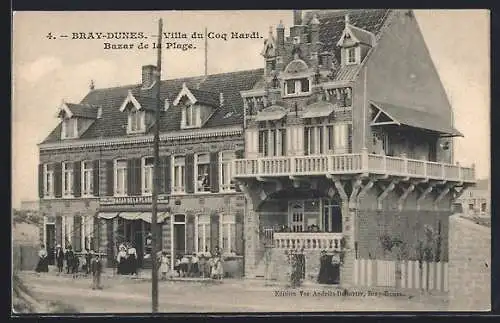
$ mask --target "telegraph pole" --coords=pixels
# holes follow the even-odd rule
[[[152,216],[151,220],[152,242],[152,256],[151,254],[152,264],[152,313],[158,313],[158,273],[157,250],[157,241],[158,237],[157,222],[157,205],[160,175],[159,172],[159,135],[161,102],[160,93],[161,71],[161,59],[162,37],[162,28],[163,23],[160,17],[158,32],[158,43],[156,79],[156,97],[157,101],[154,132],[154,159],[152,201]]]

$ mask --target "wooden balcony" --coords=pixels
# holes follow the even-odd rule
[[[234,161],[234,178],[270,177],[324,175],[358,174],[365,173],[416,178],[475,183],[475,171],[473,167],[463,167],[458,164],[456,165],[397,157],[361,153],[359,154],[340,154],[305,156],[291,156],[269,157],[246,159],[238,159]]]
[[[320,232],[274,232],[273,236],[274,248],[283,249],[294,249],[315,250],[340,251],[341,247],[341,240],[344,234],[340,233]]]

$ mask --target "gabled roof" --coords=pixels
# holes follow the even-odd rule
[[[123,112],[129,105],[129,104],[133,104],[136,109],[139,110],[156,111],[157,102],[156,98],[137,95],[134,96],[132,92],[130,91],[129,91],[126,98],[125,99],[119,109]]]
[[[239,91],[250,90],[263,74],[263,69],[255,69],[235,72],[166,80],[162,81],[160,87],[160,96],[162,101],[168,99],[172,103],[185,82],[190,89],[197,89],[214,93],[224,93],[224,105],[218,108],[202,128],[215,128],[243,124],[243,101]],[[127,85],[127,86],[91,90],[80,103],[98,106],[102,108],[102,117],[94,122],[79,138],[84,139],[122,137],[127,136],[126,127],[128,120],[127,114],[120,112],[119,108],[126,99],[129,89],[134,96],[151,96],[150,90],[141,90],[141,84]],[[160,119],[160,132],[171,132],[180,131],[181,109],[170,108],[166,111],[162,111]],[[60,141],[61,125],[59,124],[42,143],[47,143]]]
[[[319,39],[324,45],[324,50],[332,52],[332,50],[340,62],[340,56],[339,51],[336,45],[340,39],[345,28],[345,14],[348,13],[350,25],[359,28],[351,28],[357,38],[359,37],[364,39],[365,35],[357,32],[360,28],[373,34],[377,37],[390,11],[389,9],[351,9],[349,10],[319,10],[306,12],[304,21],[308,24],[315,14],[320,22]]]
[[[220,104],[220,95],[214,92],[206,91],[194,88],[190,88],[183,82],[182,88],[178,94],[173,102],[173,105],[178,105],[183,97],[187,96],[192,103],[198,102],[204,104],[214,107],[218,107]]]
[[[391,123],[399,125],[404,125],[421,129],[429,130],[450,136],[459,136],[463,137],[463,135],[448,122],[438,115],[432,114],[414,107],[409,107],[397,106],[392,104],[380,102],[370,101],[371,104],[380,111],[382,111],[386,116],[392,120]]]
[[[63,103],[60,109],[60,114],[63,110],[68,116],[69,117],[76,117],[92,119],[97,119],[98,115],[98,107],[93,105],[85,104]]]

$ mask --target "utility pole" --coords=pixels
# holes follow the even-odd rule
[[[152,242],[152,253],[151,257],[152,261],[152,313],[158,313],[158,273],[157,250],[158,233],[157,226],[157,205],[160,175],[159,172],[159,138],[160,116],[161,102],[160,93],[161,71],[162,28],[163,23],[161,17],[159,21],[158,38],[157,67],[156,72],[156,97],[157,101],[154,132],[154,159],[152,201],[152,216],[151,220]]]

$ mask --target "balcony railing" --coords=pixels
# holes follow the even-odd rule
[[[331,251],[335,250],[340,251],[341,247],[341,240],[344,234],[340,233],[316,232],[274,232],[273,236],[274,244],[274,248],[283,249],[294,249],[315,250],[324,250]]]
[[[303,175],[347,174],[368,173],[428,179],[457,181],[462,182],[475,182],[475,171],[473,167],[464,167],[457,165],[398,157],[361,153],[359,154],[341,154],[306,156],[288,156],[239,159],[234,161],[235,177],[257,177],[261,176],[268,177]]]

